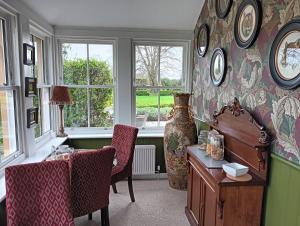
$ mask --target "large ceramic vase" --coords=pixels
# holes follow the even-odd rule
[[[170,114],[170,118],[165,127],[164,140],[164,147],[166,167],[168,176],[169,182],[170,187],[181,190],[187,190],[187,165],[185,157],[186,151],[186,147],[196,143],[196,126],[189,107],[189,102],[190,94],[181,93],[174,95],[174,105],[173,109]]]

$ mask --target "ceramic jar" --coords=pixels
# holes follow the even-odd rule
[[[192,145],[197,142],[197,137],[196,126],[189,107],[189,102],[190,94],[181,93],[174,95],[174,105],[173,109],[170,114],[169,120],[165,126],[164,141],[164,147],[166,167],[169,181],[169,185],[173,188],[181,190],[187,190],[187,163],[185,158],[186,150],[186,146]]]

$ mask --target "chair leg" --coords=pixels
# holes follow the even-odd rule
[[[92,213],[89,213],[88,215],[88,219],[91,220],[92,220]]]
[[[135,199],[133,191],[132,178],[132,176],[129,176],[128,179],[128,185],[130,196],[132,202],[135,202]]]
[[[116,183],[112,184],[113,191],[116,195],[117,191],[116,184],[114,184]]]
[[[107,226],[111,225],[109,223],[109,216],[108,205],[107,207],[101,208],[101,226]]]

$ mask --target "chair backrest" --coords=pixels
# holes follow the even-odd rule
[[[70,156],[71,179],[71,197],[73,213],[73,216],[76,217],[82,216],[95,211],[104,207],[108,206],[109,202],[109,193],[110,187],[113,158],[115,153],[115,149],[113,147],[109,147],[98,150],[79,152],[74,154]]]
[[[67,161],[51,161],[45,162],[13,166],[5,168],[6,192],[7,220],[8,226],[51,226],[55,225],[64,226],[73,226],[74,224],[71,209],[69,167]]]
[[[114,127],[114,129],[112,141],[112,145],[116,150],[116,155],[118,163],[119,164],[125,167],[126,166],[131,166],[132,164],[135,146],[135,144],[138,132],[138,128],[125,125],[117,124]]]

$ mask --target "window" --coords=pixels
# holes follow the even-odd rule
[[[13,82],[10,76],[10,72],[8,52],[12,48],[8,48],[9,45],[7,40],[8,21],[5,19],[0,17],[0,166],[6,162],[18,156],[20,152],[18,151],[17,144],[16,122],[15,111],[15,100],[17,91],[17,87],[13,86]]]
[[[62,51],[63,75],[63,83],[69,87],[72,100],[72,104],[64,107],[64,119],[65,127],[112,127],[114,120],[114,95],[113,56],[113,44],[85,43],[63,43],[61,47]]]
[[[44,50],[45,46],[44,44],[44,40],[33,35],[31,37],[33,45],[35,46],[35,64],[36,65],[32,66],[34,77],[37,78],[37,85],[38,95],[33,98],[34,106],[38,108],[38,123],[35,128],[35,138],[41,137],[41,136],[50,131],[50,109],[49,102],[50,86],[48,82],[47,76],[45,76],[44,59]]]
[[[184,70],[184,46],[165,44],[141,44],[137,43],[134,45],[135,51],[135,82],[134,86],[135,90],[136,105],[135,110],[136,115],[135,118],[136,126],[141,127],[163,127],[168,119],[168,115],[173,105],[173,93],[183,91],[184,85],[184,76],[183,78]]]

